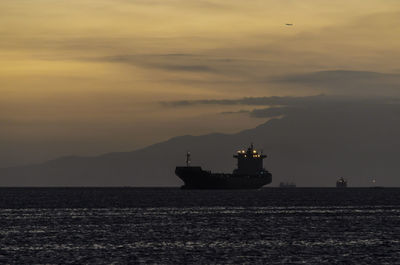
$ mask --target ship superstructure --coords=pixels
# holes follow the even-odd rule
[[[200,167],[191,165],[190,153],[188,151],[186,158],[186,167],[176,167],[175,173],[179,178],[183,180],[184,184],[181,188],[188,189],[255,189],[260,188],[265,185],[271,183],[273,175],[263,168],[263,161],[267,156],[254,149],[253,144],[246,150],[239,150],[233,157],[237,159],[237,167],[232,174],[228,173],[212,173],[209,171],[204,170]]]
[[[266,155],[260,154],[254,148],[252,143],[251,146],[246,150],[248,151],[242,150],[238,151],[236,155],[232,156],[237,159],[237,169],[233,170],[233,174],[240,174],[255,175],[260,173],[264,171],[263,164],[263,159],[267,157]]]

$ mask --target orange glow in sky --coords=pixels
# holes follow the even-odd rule
[[[163,106],[159,101],[208,99],[228,99],[254,96],[301,96],[323,94],[358,95],[353,91],[337,91],[310,85],[276,82],[289,75],[333,70],[362,71],[396,74],[400,73],[400,2],[396,0],[349,0],[329,1],[321,0],[243,1],[201,0],[197,1],[179,0],[62,0],[58,1],[42,0],[29,1],[1,0],[0,6],[0,141],[3,145],[0,155],[0,167],[26,162],[39,161],[66,154],[97,154],[102,152],[131,150],[178,135],[217,132],[235,132],[262,123],[266,119],[250,118],[243,114],[224,115],[220,113],[252,108],[244,106],[195,106],[183,109]]]

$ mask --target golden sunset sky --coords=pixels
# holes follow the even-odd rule
[[[0,167],[42,161],[64,155],[91,155],[113,151],[129,151],[179,135],[189,134],[196,135],[214,132],[232,133],[264,123],[266,119],[252,118],[243,113],[225,114],[221,113],[254,109],[250,106],[215,105],[180,107],[171,107],[161,102],[206,99],[235,99],[245,97],[336,95],[354,97],[383,95],[397,97],[397,91],[379,90],[379,79],[391,84],[397,84],[400,71],[400,0],[282,0],[278,1],[256,0],[243,1],[197,0],[0,0]],[[347,80],[338,87],[324,83],[326,76],[317,74],[326,71],[345,71]],[[381,73],[375,86],[360,92],[360,73]],[[317,75],[317,80],[303,82],[309,76]]]

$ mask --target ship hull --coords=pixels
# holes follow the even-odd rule
[[[202,170],[201,167],[177,167],[175,171],[176,175],[184,182],[182,189],[257,189],[262,187],[272,182],[272,175],[268,171],[264,171],[259,174],[253,175],[234,174],[212,173],[209,171]]]

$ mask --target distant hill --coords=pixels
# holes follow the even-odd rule
[[[243,149],[252,141],[257,149],[261,149],[269,156],[265,161],[265,167],[273,173],[273,182],[270,186],[275,186],[281,181],[294,181],[299,186],[333,186],[339,175],[349,179],[349,186],[370,186],[372,178],[377,180],[377,185],[388,186],[400,186],[400,107],[394,104],[371,104],[354,106],[350,104],[343,105],[311,106],[292,109],[284,109],[283,118],[271,120],[253,129],[246,130],[236,134],[212,134],[200,136],[181,136],[132,152],[111,153],[93,157],[65,157],[35,165],[0,169],[1,186],[180,186],[181,182],[174,174],[175,166],[184,164],[186,151],[191,150],[193,164],[210,170],[231,172],[236,165],[232,156],[236,150]]]

